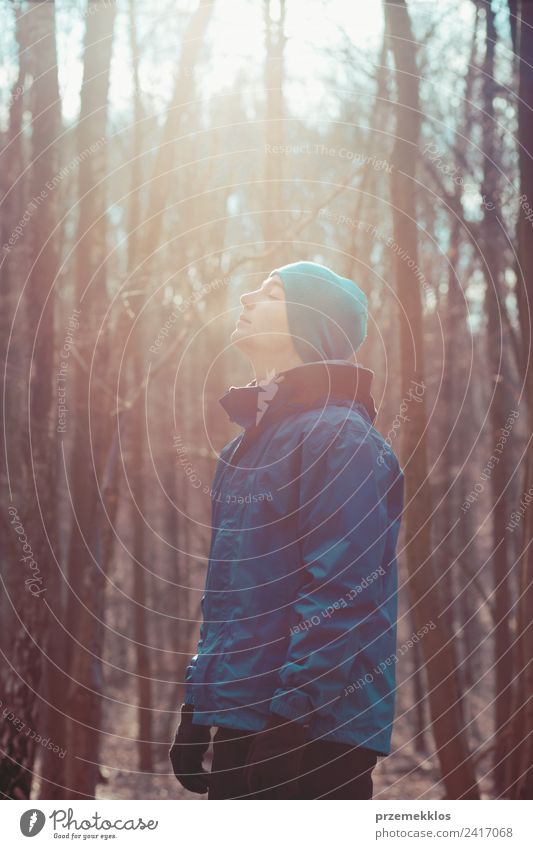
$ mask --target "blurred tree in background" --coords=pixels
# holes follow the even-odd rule
[[[251,380],[248,363],[228,347],[242,293],[257,287],[274,267],[302,259],[321,262],[358,281],[370,299],[369,333],[357,360],[375,372],[376,425],[397,452],[406,474],[406,514],[399,547],[400,593],[399,645],[432,620],[437,625],[400,660],[393,751],[375,770],[375,798],[533,798],[532,574],[533,570],[533,370],[530,357],[533,286],[533,4],[516,0],[446,0],[438,5],[409,0],[373,0],[360,8],[313,0],[177,2],[134,0],[2,0],[0,142],[3,433],[1,546],[2,582],[0,789],[4,798],[160,798],[179,795],[166,757],[183,692],[184,672],[196,645],[210,538],[212,474],[220,448],[238,432],[217,403],[227,388]]]

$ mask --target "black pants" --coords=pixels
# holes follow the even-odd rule
[[[254,738],[253,733],[219,727],[213,739],[213,758],[208,799],[234,799],[238,798],[253,799],[371,799],[373,790],[371,774],[377,762],[377,753],[365,748],[323,741],[311,741],[306,744],[296,791],[287,785],[252,794],[245,782],[243,772],[249,748]]]

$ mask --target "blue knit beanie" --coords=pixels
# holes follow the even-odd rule
[[[365,294],[354,281],[341,277],[325,266],[312,262],[299,261],[273,270],[270,275],[278,275],[283,282],[287,304],[288,323],[295,347],[303,362],[309,362],[332,359],[350,360],[367,336],[368,301]]]

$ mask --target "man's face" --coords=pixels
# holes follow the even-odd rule
[[[266,351],[275,347],[277,351],[284,349],[293,351],[292,338],[289,330],[285,294],[281,279],[275,274],[265,280],[258,289],[242,295],[240,299],[243,309],[230,340],[246,353]]]

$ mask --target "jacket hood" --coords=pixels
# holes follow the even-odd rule
[[[377,412],[371,390],[371,385],[374,374],[372,370],[341,360],[330,359],[304,364],[281,372],[268,381],[260,381],[259,385],[255,379],[246,385],[238,387],[233,386],[218,400],[232,421],[246,429],[256,427],[263,418],[270,418],[272,411],[276,409],[278,416],[283,408],[287,415],[298,410],[311,408],[321,401],[326,404],[335,400],[347,400],[362,404],[372,425],[375,420]]]

